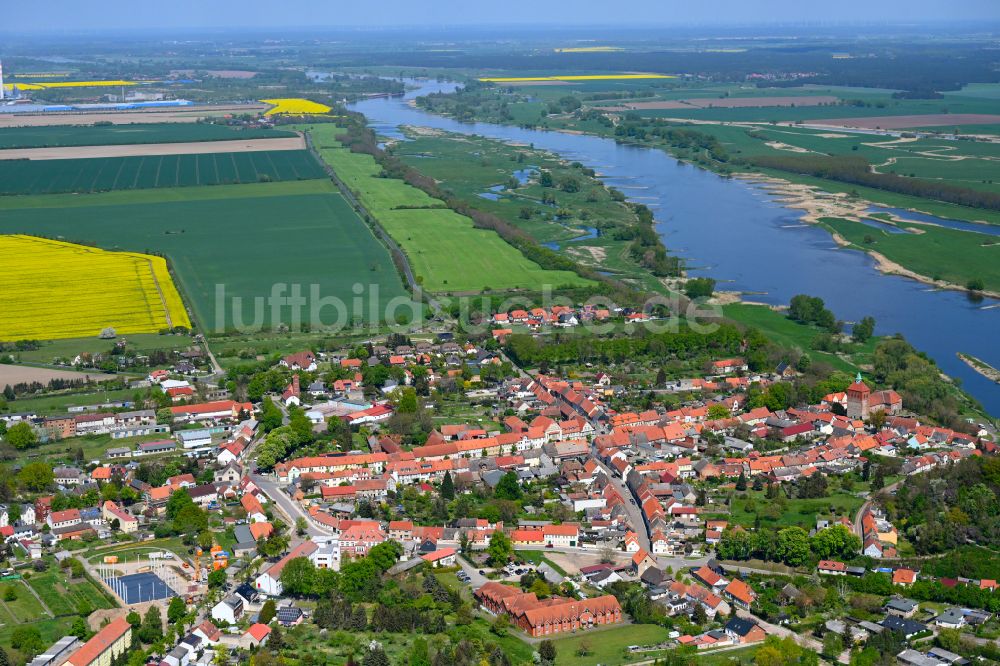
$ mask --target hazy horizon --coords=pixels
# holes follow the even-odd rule
[[[40,3],[19,3],[5,8],[2,32],[48,32],[150,29],[342,28],[346,29],[418,27],[441,28],[468,26],[512,26],[546,28],[612,26],[616,28],[630,27],[756,24],[837,23],[925,24],[940,21],[946,23],[1000,20],[1000,5],[994,0],[956,0],[946,3],[936,0],[843,0],[830,6],[809,5],[798,0],[705,0],[697,6],[651,0],[636,0],[623,12],[597,0],[579,0],[569,9],[564,2],[513,0],[495,5],[470,7],[468,1],[440,0],[429,2],[407,2],[403,0],[383,0],[372,9],[372,5],[338,6],[324,0],[287,0],[276,10],[274,4],[258,0],[176,0],[167,8],[124,0],[94,0],[85,4],[72,0],[51,0]]]

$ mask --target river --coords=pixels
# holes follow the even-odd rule
[[[679,161],[662,150],[619,144],[610,139],[488,123],[463,123],[417,109],[406,102],[418,96],[455,90],[456,84],[421,80],[407,82],[417,87],[402,97],[373,99],[353,104],[351,108],[366,115],[373,129],[385,136],[402,138],[399,125],[413,125],[534,145],[595,169],[607,184],[619,188],[630,200],[648,205],[654,211],[656,227],[669,251],[686,259],[691,275],[715,277],[721,289],[752,292],[754,301],[784,305],[797,293],[821,297],[839,318],[855,322],[868,315],[876,318],[878,335],[901,333],[918,349],[930,355],[947,374],[959,378],[964,389],[977,398],[992,415],[1000,415],[1000,386],[972,370],[956,356],[958,352],[968,353],[1000,368],[1000,302],[988,299],[973,303],[963,292],[936,290],[918,281],[879,273],[872,258],[859,251],[840,249],[825,230],[801,222],[802,212],[786,208],[760,186],[737,179],[729,179]]]

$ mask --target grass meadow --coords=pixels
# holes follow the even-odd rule
[[[410,260],[414,273],[425,289],[434,292],[479,292],[486,289],[499,290],[536,288],[544,283],[559,286],[584,284],[588,282],[572,272],[547,270],[530,261],[493,231],[474,227],[471,219],[444,208],[444,203],[399,180],[379,177],[381,169],[371,156],[345,150],[335,139],[338,128],[330,124],[310,127],[316,146],[324,159],[386,230],[400,245]]]
[[[913,229],[917,233],[891,233],[856,222],[837,218],[822,218],[820,222],[843,237],[857,249],[874,251],[882,254],[892,261],[925,276],[964,286],[972,279],[981,279],[987,290],[1000,291],[1000,237],[922,224],[898,223],[900,228]]]

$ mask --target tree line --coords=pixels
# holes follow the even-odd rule
[[[896,174],[875,172],[867,159],[857,156],[792,155],[763,155],[749,158],[749,163],[756,167],[774,169],[919,197],[937,200],[964,206],[994,210],[1000,210],[1000,194],[963,187],[942,181],[900,176]]]

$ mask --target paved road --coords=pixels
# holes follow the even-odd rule
[[[901,480],[883,488],[879,491],[873,493],[871,497],[859,508],[854,520],[854,533],[864,541],[864,534],[862,526],[862,517],[868,510],[876,498],[878,494],[884,491],[890,493],[896,489],[902,482]]]
[[[625,505],[631,527],[635,531],[639,538],[640,544],[645,550],[651,551],[649,535],[641,509],[637,504],[633,504],[630,500],[635,500],[634,496],[620,477],[617,476],[616,472],[603,463],[602,461],[598,460],[598,464],[608,477],[616,489],[625,501]]]
[[[251,473],[250,478],[268,497],[279,511],[285,515],[291,528],[294,529],[295,522],[300,516],[306,520],[308,536],[329,536],[335,534],[330,530],[315,523],[302,508],[299,503],[291,499],[279,486],[274,480],[256,473]]]
[[[468,583],[473,591],[478,589],[487,582],[490,580],[484,576],[479,574],[477,569],[467,562],[463,557],[459,556],[456,560],[464,572],[470,576],[470,582]]]

